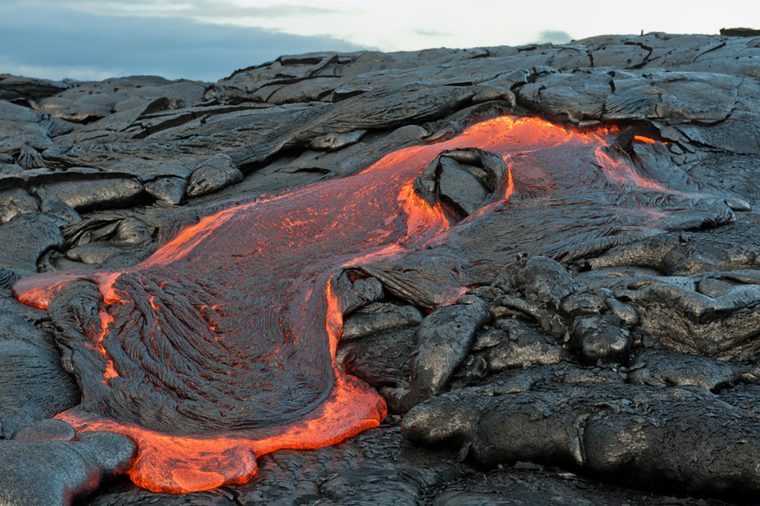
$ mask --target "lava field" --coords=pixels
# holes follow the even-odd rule
[[[94,82],[53,81],[0,74],[0,503],[14,505],[434,504],[724,504],[760,502],[760,213],[760,36],[652,35],[600,36],[561,45],[292,55],[236,72],[215,83],[137,76]]]

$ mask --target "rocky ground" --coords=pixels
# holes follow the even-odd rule
[[[78,500],[90,504],[611,504],[717,504],[760,500],[760,241],[760,131],[760,37],[671,35],[657,33],[640,36],[601,36],[568,44],[391,53],[332,53],[284,56],[269,64],[239,70],[214,84],[135,76],[96,82],[57,82],[0,74],[0,499],[3,504],[56,504]],[[132,440],[109,433],[75,434],[71,427],[50,417],[81,403],[62,316],[20,305],[10,294],[14,282],[35,272],[120,268],[140,262],[189,224],[235,202],[357,173],[391,151],[448,138],[478,121],[506,114],[539,117],[574,127],[619,126],[617,146],[645,176],[674,190],[664,196],[618,195],[614,203],[524,194],[507,209],[467,221],[440,246],[358,269],[382,288],[347,316],[338,358],[343,367],[379,390],[392,412],[382,426],[337,445],[313,451],[282,451],[259,458],[260,473],[251,482],[188,495],[158,495],[136,487],[121,476],[135,454]],[[668,215],[654,227],[632,224],[614,213],[642,201]],[[438,189],[464,215],[473,214],[484,198],[456,183]],[[454,305],[442,307],[438,287],[453,276],[461,277],[470,291]],[[460,153],[452,163],[483,168],[486,159],[465,160]],[[632,142],[639,135],[656,142]]]

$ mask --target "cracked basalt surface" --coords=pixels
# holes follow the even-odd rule
[[[760,193],[760,40],[756,37],[648,34],[643,36],[600,36],[561,46],[501,47],[383,54],[370,52],[284,56],[272,63],[243,69],[213,84],[141,76],[78,84],[0,75],[0,363],[0,460],[10,467],[0,477],[1,500],[12,504],[85,502],[95,504],[362,504],[370,497],[378,504],[646,503],[705,504],[756,500],[760,495],[760,361],[760,217],[755,213]],[[375,387],[392,412],[381,426],[334,446],[308,451],[282,451],[261,457],[253,481],[185,495],[158,494],[135,487],[124,475],[140,446],[121,434],[81,432],[51,417],[95,398],[82,368],[101,366],[81,354],[85,313],[70,310],[99,295],[90,281],[73,282],[49,312],[23,306],[10,295],[13,283],[35,273],[115,271],[135,266],[199,219],[258,197],[351,177],[389,154],[408,147],[447,142],[472,125],[506,115],[540,117],[570,129],[610,128],[605,160],[582,151],[513,150],[505,162],[493,146],[443,146],[421,168],[414,190],[457,222],[442,242],[404,254],[361,262],[335,280],[345,318],[336,366]],[[165,429],[183,417],[128,410],[127,396],[108,413]],[[496,197],[502,163],[510,166],[515,191],[506,202]],[[466,287],[455,305],[440,287]],[[215,417],[213,427],[245,424],[234,418]],[[120,283],[145,284],[136,272]]]

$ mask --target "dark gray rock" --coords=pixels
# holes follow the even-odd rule
[[[361,505],[366,503],[368,499],[379,504],[416,504],[450,480],[462,476],[463,471],[453,455],[435,455],[429,452],[418,453],[410,449],[400,436],[396,427],[386,427],[361,435],[352,442],[305,453],[287,451],[265,457],[260,462],[262,473],[250,484],[236,488],[238,500],[244,503],[269,502],[273,497],[276,504],[296,503]]]
[[[381,260],[368,265],[361,266],[362,272],[379,280],[387,293],[421,309],[433,310],[439,307],[453,302],[452,291],[464,283],[462,260],[447,252],[426,251],[406,255],[392,260]]]
[[[666,350],[646,350],[636,355],[631,364],[628,379],[633,384],[649,385],[662,387],[669,386],[694,386],[711,391],[727,386],[739,380],[747,367],[700,356],[678,353]]]
[[[416,347],[416,327],[409,328],[371,335],[341,343],[338,354],[337,359],[348,372],[357,376],[379,390],[387,397],[408,392],[412,372],[413,358]],[[389,401],[391,411],[397,412],[402,409],[397,400],[392,397]],[[391,392],[382,391],[386,387],[398,390]]]
[[[562,300],[560,308],[564,316],[571,318],[583,315],[590,315],[601,314],[607,310],[607,304],[603,295],[599,293],[588,291],[583,291],[572,294]]]
[[[422,322],[417,332],[417,346],[409,395],[406,403],[412,405],[428,397],[445,391],[454,372],[464,360],[471,346],[477,330],[491,318],[486,305],[479,299],[473,297],[464,303],[444,307],[427,316]]]
[[[241,172],[228,156],[220,154],[206,160],[197,166],[193,171],[188,181],[186,193],[188,197],[195,197],[216,191],[229,185],[240,181],[243,177]]]
[[[760,413],[760,406],[757,402],[757,397],[760,392],[760,384],[754,383],[743,383],[731,388],[725,389],[720,392],[720,396],[721,400],[756,416]]]
[[[591,362],[623,362],[627,357],[632,347],[632,339],[628,330],[620,325],[619,321],[615,318],[599,316],[576,317],[572,327],[570,344],[584,360]]]
[[[39,101],[39,108],[54,117],[81,123],[86,123],[133,107],[136,101],[150,103],[158,99],[165,98],[162,105],[165,108],[176,108],[195,105],[201,102],[205,84],[186,80],[171,81],[155,76],[130,76],[132,77],[114,78],[98,82],[86,82],[75,85]]]
[[[595,269],[606,267],[627,265],[645,267],[655,269],[669,275],[688,275],[706,271],[725,271],[746,268],[755,268],[760,262],[760,240],[758,235],[760,223],[738,223],[722,227],[708,233],[675,233],[658,235],[635,242],[625,247],[613,248],[603,255],[588,260],[588,265]]]
[[[219,488],[208,491],[177,495],[173,494],[159,494],[135,487],[124,480],[111,484],[107,484],[99,489],[97,494],[81,499],[78,503],[90,505],[115,506],[127,506],[152,505],[158,502],[163,505],[174,506],[230,506],[235,504],[235,494],[228,490]]]
[[[487,197],[489,192],[483,185],[476,175],[466,169],[466,166],[449,157],[444,157],[441,162],[440,176],[441,196],[461,210],[463,214],[468,215],[473,213]]]
[[[73,441],[76,437],[76,433],[72,426],[63,421],[52,418],[38,421],[21,429],[14,434],[12,439],[18,441]]]
[[[489,372],[494,373],[510,368],[523,368],[538,365],[553,364],[559,362],[562,357],[561,347],[550,337],[545,335],[538,329],[518,319],[499,319],[494,324],[494,329],[478,335],[473,346],[476,356],[482,357]]]
[[[754,223],[743,223],[722,227],[710,233],[678,234],[665,234],[633,243],[626,247],[618,247],[588,262],[593,268],[592,273],[611,266],[632,265],[658,270],[670,275],[663,276],[651,271],[641,270],[617,279],[612,276],[606,284],[614,293],[617,299],[626,303],[629,325],[635,325],[648,334],[657,336],[661,344],[677,351],[726,359],[742,359],[755,356],[758,344],[753,331],[757,326],[757,310],[760,279],[755,273],[760,248],[752,231],[757,227]]]
[[[34,187],[34,193],[40,203],[40,210],[45,213],[54,216],[59,219],[62,225],[72,225],[82,220],[80,214],[69,205],[65,203],[55,191],[44,186]]]
[[[81,434],[78,441],[71,442],[57,441],[0,441],[0,502],[10,505],[70,505],[74,499],[93,492],[105,478],[125,472],[131,464],[136,448],[131,440],[118,434],[103,432]]]
[[[140,247],[126,247],[109,242],[100,241],[96,242],[74,247],[66,251],[65,256],[67,259],[93,266],[118,266],[112,262],[124,256],[131,258],[136,258],[136,254]]]
[[[67,246],[73,248],[96,242],[107,242],[120,245],[130,245],[149,246],[152,241],[155,229],[150,223],[150,217],[152,213],[133,213],[119,210],[115,211],[106,211],[91,215],[68,227],[64,230]],[[154,211],[167,209],[161,206]]]
[[[64,246],[64,241],[59,226],[58,220],[47,214],[35,213],[28,213],[17,216],[5,224],[0,225],[0,244],[3,244],[3,248],[0,252],[0,266],[31,272],[36,272],[37,259],[48,249]]]
[[[498,100],[507,102],[511,107],[515,108],[517,104],[517,100],[515,94],[509,89],[497,87],[492,85],[497,83],[489,83],[489,85],[482,86],[476,95],[472,96],[472,102],[477,104],[478,103]]]
[[[7,222],[21,214],[38,211],[39,207],[38,202],[24,190],[19,188],[8,189],[0,192],[0,224]]]
[[[516,277],[516,281],[523,293],[535,302],[545,305],[554,310],[558,309],[562,300],[577,289],[577,284],[564,267],[555,261],[545,257],[536,256],[530,259]]]
[[[5,100],[0,100],[0,121],[6,121],[20,123],[35,123],[41,121],[42,115],[29,108],[9,102]]]
[[[751,494],[756,488],[757,475],[744,471],[755,467],[758,449],[754,447],[760,427],[755,419],[711,394],[680,389],[664,390],[648,387],[614,384],[561,384],[512,393],[490,386],[468,388],[439,396],[416,406],[404,418],[401,431],[404,436],[421,444],[469,448],[469,455],[483,464],[492,465],[526,460],[581,467],[602,475],[615,476],[621,481],[642,486],[677,487],[693,492],[712,493]],[[668,472],[661,473],[664,465]]]
[[[370,92],[338,102],[326,110],[324,114],[305,124],[296,135],[297,141],[315,138],[322,135],[351,132],[357,130],[384,129],[395,128],[403,124],[418,123],[442,117],[468,102],[475,93],[471,88],[459,86],[437,87],[431,88],[415,84],[403,86],[397,86],[374,90]]]
[[[345,320],[342,335],[342,341],[346,341],[419,325],[422,320],[422,316],[418,310],[412,306],[402,306],[386,303],[372,303],[356,311]]]
[[[384,298],[384,291],[383,286],[380,281],[372,277],[354,277],[355,272],[349,271],[344,271],[332,282],[339,300],[341,310],[343,314],[349,314],[371,303],[379,301]]]
[[[754,331],[760,321],[760,284],[742,284],[733,287],[725,293],[717,297],[706,296],[696,291],[693,281],[685,286],[676,280],[664,277],[650,280],[635,288],[619,291],[618,295],[635,307],[640,317],[640,328],[650,334],[661,336],[661,343],[679,351],[698,353],[720,358],[741,358],[752,356],[759,346]]]
[[[432,205],[438,200],[460,219],[470,215],[483,206],[501,197],[504,193],[508,178],[508,169],[505,163],[498,155],[477,149],[444,151],[415,179],[415,190]]]
[[[68,181],[64,180],[44,185],[47,190],[58,195],[61,201],[73,209],[80,211],[89,211],[100,208],[115,208],[129,205],[137,202],[144,191],[143,185],[129,177],[98,177],[92,179],[74,180]]]
[[[538,504],[595,506],[606,504],[659,504],[673,506],[680,505],[725,504],[718,501],[699,500],[651,494],[637,493],[629,489],[619,488],[595,482],[571,472],[556,470],[525,462],[519,462],[514,466],[491,470],[482,476],[477,475],[450,483],[432,501],[433,506],[488,506],[521,505],[528,506]]]
[[[312,149],[328,151],[333,151],[341,149],[356,143],[368,132],[365,130],[357,130],[357,131],[335,134],[328,134],[317,137],[312,140],[309,145]]]
[[[603,74],[568,74],[550,73],[542,76],[535,82],[520,87],[517,95],[518,103],[547,114],[558,119],[563,119],[576,123],[601,118],[607,96],[611,94],[610,76]]]
[[[3,73],[0,77],[0,99],[15,101],[16,100],[38,100],[55,94],[67,89],[69,85],[62,82],[43,79],[18,76]]]
[[[624,325],[631,327],[636,325],[640,322],[638,313],[633,307],[618,300],[613,297],[606,297],[605,302],[611,313],[617,317]]]
[[[174,205],[181,203],[184,198],[187,183],[184,179],[175,177],[163,177],[145,184],[145,191],[157,200],[164,203]]]
[[[51,335],[39,329],[19,315],[4,311],[0,315],[1,328],[0,333],[0,402],[2,406],[0,413],[0,434],[5,438],[10,438],[18,431],[38,420],[49,418],[77,404],[80,399],[79,390],[73,378],[63,370],[60,361],[60,356]]]

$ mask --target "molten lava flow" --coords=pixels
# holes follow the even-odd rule
[[[664,186],[642,176],[630,165],[622,160],[618,161],[613,159],[610,155],[604,152],[600,147],[595,150],[596,159],[599,165],[604,171],[610,181],[618,183],[622,185],[629,185],[642,188],[664,192],[669,191]]]
[[[657,142],[655,139],[641,135],[634,135],[633,139],[638,142],[649,144],[653,144]]]
[[[18,281],[14,286],[14,292],[19,302],[40,309],[47,309],[52,300],[68,282],[80,278],[80,275],[64,273],[46,273],[24,278]]]
[[[339,293],[334,289],[333,274],[342,268],[403,255],[444,240],[454,224],[439,204],[431,205],[412,189],[416,177],[441,151],[472,147],[499,153],[510,168],[501,201],[488,206],[483,213],[511,198],[575,188],[579,183],[600,188],[634,186],[662,190],[661,186],[640,176],[633,167],[604,151],[613,130],[580,131],[563,128],[539,119],[503,116],[476,124],[454,138],[435,144],[405,148],[390,154],[354,176],[321,182],[287,193],[227,208],[190,226],[141,264],[124,270],[84,274],[45,274],[21,280],[13,289],[19,301],[44,309],[76,278],[96,282],[101,295],[98,328],[80,332],[67,327],[63,333],[67,347],[76,348],[74,368],[83,393],[82,405],[57,415],[80,431],[108,430],[127,435],[136,441],[139,452],[129,474],[136,485],[155,491],[180,493],[245,482],[256,473],[256,457],[282,448],[305,449],[329,445],[379,424],[386,415],[385,403],[375,391],[337,367],[335,357],[343,323]],[[463,286],[440,286],[441,293],[452,299],[463,292]],[[590,154],[592,162],[582,164],[576,153]]]
[[[104,375],[105,381],[118,376],[112,361],[103,345],[103,340],[108,333],[114,320],[112,315],[108,313],[104,308],[99,311],[100,328],[95,339],[98,352],[101,353],[106,361],[106,365]]]

